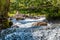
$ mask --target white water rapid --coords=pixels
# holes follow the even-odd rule
[[[58,24],[54,24],[52,25],[48,24],[48,26],[39,26],[41,27],[34,26],[33,28],[32,24],[36,22],[39,22],[40,20],[40,22],[44,20],[45,20],[45,18],[41,18],[39,19],[30,19],[20,20],[16,21],[15,19],[12,20],[13,24],[13,26],[12,27],[1,31],[0,34],[0,40],[60,40],[60,25]],[[18,26],[19,27],[14,27],[16,26]],[[14,25],[15,25],[15,26],[14,26]]]

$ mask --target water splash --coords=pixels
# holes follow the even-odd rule
[[[36,22],[41,22],[47,19],[44,17],[43,18],[37,19],[31,19],[27,18],[24,20],[18,20],[14,19],[12,20],[13,24],[13,26],[16,25],[20,27],[21,28],[27,28],[32,27],[32,24]]]

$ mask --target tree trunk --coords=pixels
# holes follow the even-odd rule
[[[9,26],[8,17],[9,6],[10,0],[0,0],[0,29],[4,29],[8,27]]]

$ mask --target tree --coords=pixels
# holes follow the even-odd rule
[[[9,6],[10,0],[0,0],[0,29],[4,29],[8,27],[9,26],[8,17]]]

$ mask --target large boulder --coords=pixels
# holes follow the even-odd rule
[[[36,22],[31,25],[33,26],[47,26],[47,22]]]

